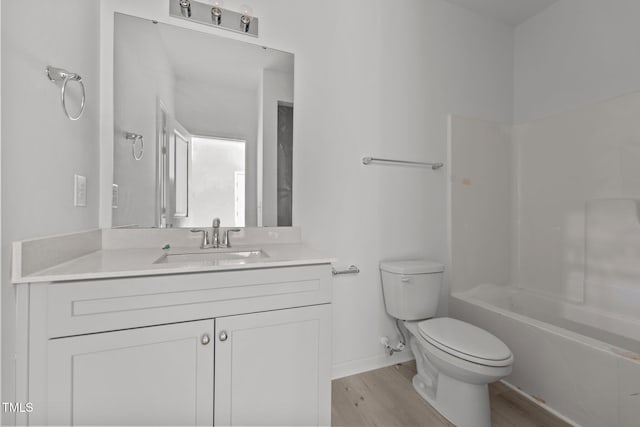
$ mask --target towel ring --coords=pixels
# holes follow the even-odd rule
[[[86,98],[86,89],[81,76],[75,73],[71,73],[66,70],[49,66],[47,66],[46,71],[48,78],[54,83],[62,81],[61,94],[61,104],[64,112],[67,118],[72,121],[78,121],[82,116],[85,108]],[[80,110],[79,114],[76,116],[72,116],[69,112],[66,103],[66,94],[67,86],[70,81],[75,81],[80,84],[82,91]]]
[[[138,134],[130,132],[125,132],[125,139],[132,141],[132,152],[133,158],[137,161],[142,160],[144,153],[144,142],[143,135]],[[139,154],[136,154],[137,150],[136,149],[138,140],[140,143],[140,147],[138,151]]]

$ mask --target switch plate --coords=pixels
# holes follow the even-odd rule
[[[117,184],[112,184],[112,208],[116,209],[117,208],[118,208],[119,188]]]
[[[81,175],[76,174],[74,177],[74,206],[79,207],[86,207],[87,203],[87,188],[86,177]]]

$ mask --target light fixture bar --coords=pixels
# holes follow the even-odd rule
[[[250,16],[244,14],[219,7],[191,0],[170,0],[170,16],[210,26],[253,36],[258,37],[259,22],[258,18]]]

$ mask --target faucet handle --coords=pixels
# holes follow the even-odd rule
[[[208,231],[203,229],[193,229],[189,231],[193,232],[191,233],[202,232],[202,236],[201,249],[204,249],[209,246],[209,238]]]
[[[217,217],[213,219],[212,226],[214,228],[219,228],[220,226],[220,218],[217,218]]]
[[[230,232],[238,232],[243,231],[239,228],[233,228],[231,229],[226,229],[224,232],[222,245],[230,249],[231,245],[229,233]]]

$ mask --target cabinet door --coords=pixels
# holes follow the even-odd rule
[[[214,320],[205,320],[50,340],[48,344],[47,424],[66,425],[213,425],[213,408]]]
[[[331,389],[330,366],[331,362],[330,333],[330,305],[313,306],[220,318],[216,319],[215,410],[215,425],[330,425],[331,401]]]

